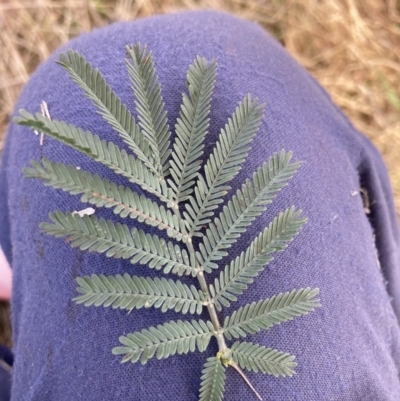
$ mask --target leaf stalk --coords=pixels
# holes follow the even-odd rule
[[[233,367],[240,375],[247,384],[255,394],[260,401],[262,401],[263,400],[261,396],[256,390],[247,377],[240,367],[233,361],[228,364]]]

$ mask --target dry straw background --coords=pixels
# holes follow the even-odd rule
[[[228,11],[247,19],[258,22],[272,33],[300,63],[311,72],[348,116],[356,127],[367,135],[375,144],[382,154],[388,167],[394,191],[397,210],[400,216],[400,0],[135,0],[0,0],[0,147],[1,149],[10,113],[22,87],[39,63],[45,60],[57,47],[83,32],[121,20],[131,20],[160,13],[168,13],[188,9],[212,9]],[[2,329],[0,316],[0,330],[5,340],[9,339],[6,324]]]

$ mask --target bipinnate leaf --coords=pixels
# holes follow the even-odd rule
[[[203,155],[204,141],[209,125],[209,115],[212,91],[213,92],[216,73],[216,62],[214,59],[209,65],[205,59],[198,56],[190,67],[187,73],[188,95],[184,93],[181,108],[180,115],[175,126],[176,136],[170,162],[172,179],[169,180],[169,184],[173,189],[175,202],[178,204],[188,199],[189,195],[193,193],[193,187],[197,178],[197,173],[201,165],[200,157]]]
[[[123,276],[119,275],[114,276],[94,275],[82,277],[77,277],[78,291],[81,295],[75,297],[72,300],[79,304],[109,307],[128,310],[153,307],[160,308],[162,312],[172,309],[183,314],[189,313],[194,314],[201,314],[205,298],[202,292],[197,290],[193,285],[188,286],[179,280],[175,281],[170,279],[132,276],[125,273]]]
[[[191,228],[190,233],[194,235],[199,235],[203,225],[209,223],[214,210],[223,201],[223,197],[230,188],[227,184],[236,176],[247,156],[250,147],[249,145],[260,126],[262,119],[264,106],[259,104],[248,95],[239,105],[221,132],[218,140],[204,167],[205,178],[199,174],[197,183],[194,190],[195,194],[189,198],[190,202],[185,204],[186,210],[183,215],[189,223]]]
[[[90,63],[76,51],[69,50],[67,55],[61,54],[58,62],[67,71],[69,75],[81,88],[89,99],[93,102],[97,109],[99,114],[118,132],[123,140],[136,155],[156,176],[158,173],[149,157],[149,142],[139,128],[130,112],[117,95],[106,82],[97,68],[93,69]]]
[[[108,257],[130,259],[131,263],[147,264],[150,268],[158,270],[163,269],[163,273],[186,274],[191,274],[195,276],[197,272],[193,255],[189,255],[187,251],[174,244],[155,235],[151,235],[135,227],[131,229],[126,225],[102,218],[98,219],[95,215],[81,217],[77,214],[59,212],[49,214],[52,223],[42,223],[40,226],[43,231],[58,238],[65,237],[73,248],[78,247],[82,250],[93,252],[103,253]]]
[[[209,357],[206,362],[202,371],[200,391],[199,401],[222,401],[225,388],[225,368],[220,359],[216,357]]]
[[[219,266],[214,262],[221,259],[227,255],[226,249],[230,248],[253,221],[263,213],[276,195],[287,183],[299,167],[301,163],[297,162],[291,163],[292,152],[283,151],[276,153],[253,174],[253,180],[248,179],[236,193],[210,225],[203,237],[203,243],[199,245],[200,252],[197,255],[202,266],[216,269]]]
[[[319,289],[304,288],[299,290],[294,290],[290,292],[282,293],[271,298],[252,303],[240,308],[231,315],[225,318],[223,328],[225,336],[229,339],[233,338],[246,337],[247,333],[253,334],[263,330],[268,329],[274,325],[291,320],[295,317],[307,314],[320,306],[319,300],[314,298],[319,293]]]
[[[241,307],[225,318],[222,326],[217,312],[237,300],[278,252],[283,251],[298,233],[306,221],[294,206],[282,212],[252,240],[249,246],[230,262],[210,284],[209,275],[228,254],[229,249],[266,209],[280,190],[286,185],[300,166],[300,162],[291,162],[292,153],[283,150],[275,154],[252,174],[225,204],[221,205],[234,177],[238,174],[249,153],[250,145],[262,122],[264,107],[249,95],[242,100],[220,133],[218,140],[203,164],[203,153],[210,120],[210,110],[217,64],[197,56],[187,72],[187,92],[183,94],[172,147],[164,104],[151,52],[143,45],[128,46],[126,64],[135,99],[138,122],[99,72],[78,53],[72,50],[61,56],[59,63],[93,103],[97,112],[120,136],[132,154],[90,132],[50,117],[48,110],[42,105],[43,115],[22,110],[16,122],[48,135],[102,164],[134,185],[119,185],[108,179],[76,167],[43,159],[24,169],[25,177],[40,178],[46,185],[81,196],[81,202],[111,209],[118,217],[135,219],[140,223],[163,230],[172,240],[168,240],[135,227],[136,221],[130,226],[79,212],[70,213],[56,212],[50,214],[51,223],[41,223],[41,230],[51,235],[65,238],[73,248],[101,253],[108,257],[127,259],[133,264],[141,264],[162,272],[197,277],[200,289],[177,280],[155,277],[143,277],[129,274],[109,276],[95,274],[76,278],[78,295],[73,298],[74,302],[85,306],[110,307],[127,311],[152,307],[184,314],[208,312],[210,320],[172,321],[123,335],[119,338],[120,344],[111,351],[122,358],[121,362],[145,363],[152,358],[162,359],[177,354],[206,350],[213,335],[218,343],[218,355],[207,359],[202,371],[199,401],[222,401],[225,387],[225,368],[230,367],[238,372],[260,400],[260,396],[241,369],[278,376],[292,376],[297,365],[293,355],[257,344],[236,341],[229,350],[225,340],[237,339],[309,313],[319,306],[318,288],[304,288],[276,295]],[[135,192],[138,187],[150,195]]]
[[[283,251],[298,233],[307,220],[301,217],[301,211],[291,207],[278,215],[252,242],[247,249],[238,256],[220,272],[219,278],[214,279],[214,285],[210,287],[210,291],[217,309],[221,311],[222,305],[229,307],[231,301],[237,301],[236,295],[242,294],[254,280],[254,279],[265,267],[273,258],[273,253]]]
[[[158,82],[158,78],[155,72],[154,64],[151,52],[147,50],[145,46],[138,45],[127,46],[128,59],[127,60],[127,66],[136,100],[135,104],[138,114],[139,124],[150,145],[153,149],[154,165],[157,169],[162,177],[169,175],[169,163],[168,158],[171,152],[169,148],[170,141],[169,140],[170,136],[164,104],[161,93],[161,87]]]
[[[42,132],[103,164],[108,167],[116,173],[122,175],[131,182],[139,185],[145,190],[155,195],[161,200],[169,204],[171,201],[171,191],[167,186],[165,181],[161,180],[148,169],[141,161],[120,148],[112,142],[101,140],[99,136],[83,130],[65,122],[47,118],[38,113],[34,115],[24,110],[20,110],[20,117],[16,117],[14,121],[21,125],[24,125]]]
[[[151,358],[163,359],[176,354],[186,354],[189,352],[194,352],[197,348],[200,352],[204,352],[207,348],[211,337],[213,334],[213,327],[211,322],[200,320],[185,321],[179,320],[177,321],[170,321],[161,325],[144,329],[139,332],[133,332],[119,338],[120,343],[124,346],[115,347],[112,351],[114,355],[124,355],[121,361],[122,363],[130,361],[135,364],[139,359],[143,365]]]
[[[45,185],[64,190],[74,195],[82,194],[81,201],[84,203],[89,203],[98,207],[112,208],[114,213],[124,217],[129,217],[166,231],[170,237],[184,242],[188,239],[184,220],[179,218],[168,209],[143,195],[131,190],[130,188],[118,185],[113,182],[84,170],[78,170],[72,166],[59,163],[52,162],[43,157],[41,164],[35,161],[31,161],[31,167],[25,168],[23,171],[26,177],[33,178],[38,178],[44,181]]]
[[[295,373],[294,369],[297,365],[295,361],[295,356],[287,353],[248,342],[242,342],[236,341],[230,348],[232,357],[235,363],[239,365],[240,367],[249,371],[257,372],[260,371],[267,374],[274,375],[275,377],[282,376],[291,376]]]

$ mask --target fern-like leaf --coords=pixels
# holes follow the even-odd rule
[[[199,401],[222,401],[225,388],[225,368],[221,362],[220,358],[215,357],[211,357],[206,359],[207,360],[202,371],[200,393]]]
[[[85,131],[72,125],[62,121],[50,120],[44,117],[39,113],[34,115],[24,110],[20,110],[21,117],[16,117],[14,121],[21,125],[25,125],[44,133],[81,152],[112,169],[115,173],[119,174],[127,178],[130,182],[138,184],[145,190],[159,197],[160,200],[171,204],[171,191],[167,186],[165,181],[161,180],[148,169],[139,159],[127,154],[125,150],[122,150],[112,142],[107,142],[100,139],[98,135],[94,135],[89,131]]]
[[[59,63],[93,103],[97,112],[120,136],[133,153],[128,152],[90,132],[50,117],[45,103],[41,105],[43,115],[22,110],[14,121],[47,135],[90,157],[134,184],[138,192],[79,168],[43,159],[24,169],[25,177],[40,178],[46,185],[81,196],[81,201],[95,206],[108,208],[121,218],[128,217],[164,231],[174,241],[169,241],[140,229],[80,212],[69,213],[57,212],[50,214],[51,222],[40,224],[41,230],[53,236],[65,238],[71,246],[140,264],[168,273],[191,275],[198,279],[199,289],[177,280],[136,276],[127,274],[111,276],[93,274],[76,278],[78,295],[72,301],[85,306],[100,306],[126,310],[154,307],[164,312],[171,310],[184,314],[208,312],[210,320],[172,321],[121,336],[119,345],[112,350],[113,354],[122,356],[122,362],[145,363],[152,358],[162,359],[177,354],[206,350],[212,336],[216,337],[218,348],[216,356],[207,359],[201,375],[200,401],[223,401],[226,367],[233,367],[261,400],[260,396],[240,368],[280,376],[292,376],[296,364],[294,356],[250,342],[237,342],[229,349],[225,340],[247,336],[308,313],[319,307],[318,289],[305,288],[284,293],[246,305],[226,317],[222,326],[218,312],[238,298],[272,259],[275,253],[285,249],[306,221],[294,207],[283,212],[255,237],[248,248],[230,262],[211,285],[208,276],[228,254],[228,250],[265,210],[299,167],[300,162],[291,162],[292,153],[283,150],[275,154],[248,179],[226,204],[222,204],[233,179],[239,172],[249,153],[250,145],[262,122],[264,106],[249,95],[242,100],[220,133],[218,140],[202,167],[205,138],[209,127],[209,115],[217,65],[215,60],[209,62],[198,55],[187,71],[187,93],[183,94],[174,143],[170,150],[170,133],[160,87],[151,53],[144,45],[127,46],[126,63],[135,98],[137,121],[99,72],[77,52],[71,50],[60,58]]]
[[[167,123],[166,113],[161,93],[161,89],[155,70],[151,53],[145,47],[138,44],[133,46],[127,46],[128,57],[127,66],[136,99],[136,106],[138,114],[139,123],[153,150],[154,164],[162,177],[169,175],[169,165],[168,158],[171,152],[169,145],[170,132]]]
[[[124,355],[122,363],[129,361],[135,364],[139,359],[143,365],[151,358],[155,357],[159,359],[167,358],[175,354],[186,354],[189,352],[194,352],[197,348],[200,352],[204,352],[207,348],[211,337],[213,334],[213,327],[211,322],[201,320],[183,321],[179,320],[177,321],[170,321],[161,325],[144,329],[139,332],[134,332],[120,337],[119,341],[125,346],[115,347],[112,351],[114,355]]]
[[[204,141],[209,125],[209,116],[211,97],[213,91],[216,72],[216,61],[214,60],[208,65],[206,59],[202,58],[198,56],[188,70],[187,77],[189,96],[183,93],[183,102],[181,106],[180,116],[175,127],[176,133],[176,137],[172,152],[171,169],[171,174],[172,178],[169,183],[173,189],[175,201],[177,204],[186,200],[193,191],[193,186],[197,177],[197,173],[201,165],[201,161],[199,159],[203,153]]]
[[[291,376],[295,373],[293,369],[298,365],[295,361],[295,356],[287,353],[248,342],[242,342],[236,341],[231,348],[231,354],[234,362],[244,369],[255,372],[260,371],[267,374],[274,375],[275,377],[282,376]]]
[[[307,314],[320,306],[319,300],[314,298],[318,293],[319,289],[304,288],[306,289],[295,290],[277,295],[271,298],[252,303],[240,308],[231,315],[225,318],[223,327],[225,336],[229,339],[242,337],[246,337],[246,333],[253,334],[263,329],[268,329],[274,325],[291,320],[295,317]]]
[[[252,242],[249,247],[233,260],[230,264],[225,266],[219,277],[215,279],[214,286],[210,286],[210,291],[217,309],[221,311],[222,305],[229,307],[231,301],[237,301],[236,295],[242,294],[248,287],[253,282],[253,278],[257,276],[273,258],[272,253],[283,251],[298,233],[307,220],[300,217],[301,211],[291,207],[277,216]]]
[[[186,209],[184,215],[190,225],[191,229],[190,233],[194,235],[201,235],[200,232],[202,225],[209,223],[214,209],[223,201],[223,197],[230,188],[227,184],[239,171],[243,162],[244,162],[250,149],[249,145],[260,126],[263,114],[263,106],[259,106],[256,100],[252,101],[249,94],[239,105],[228,122],[222,130],[213,152],[209,157],[204,168],[205,178],[198,174],[198,179],[195,189],[195,195],[189,198],[191,204],[186,204]]]
[[[65,213],[60,212],[50,213],[50,217],[53,223],[42,223],[40,226],[43,231],[58,238],[66,237],[72,248],[78,247],[82,250],[88,250],[92,252],[104,253],[108,257],[130,259],[131,263],[147,264],[151,268],[158,270],[163,269],[163,273],[186,274],[191,274],[195,276],[197,272],[193,255],[189,255],[186,250],[155,235],[151,235],[135,227],[131,229],[125,224],[115,223],[113,221],[86,215],[82,217],[77,214]]]
[[[245,182],[219,214],[209,226],[203,239],[203,243],[199,247],[200,251],[197,255],[201,264],[205,267],[212,268],[219,268],[215,261],[222,259],[227,255],[225,249],[230,248],[253,221],[263,213],[276,195],[287,183],[292,177],[300,165],[300,162],[290,163],[292,152],[287,152],[283,149],[280,153],[276,153],[253,174],[253,179]]]
[[[197,290],[193,285],[189,287],[179,280],[175,281],[170,279],[132,276],[127,274],[112,276],[97,275],[93,274],[92,276],[78,277],[76,280],[79,285],[77,289],[81,295],[71,299],[79,304],[109,307],[128,310],[146,308],[150,307],[161,308],[162,312],[172,309],[183,314],[189,313],[194,314],[201,314],[205,298],[202,292]]]
[[[149,143],[147,139],[140,130],[129,110],[107,83],[97,68],[93,69],[90,63],[85,60],[78,52],[69,49],[68,56],[62,53],[58,63],[63,66],[73,80],[81,87],[88,98],[92,100],[99,113],[120,135],[123,140],[136,155],[156,176],[158,173],[149,159]]]
[[[32,166],[23,170],[26,177],[33,178],[38,178],[44,181],[45,185],[64,190],[74,195],[82,194],[81,201],[84,203],[89,203],[98,207],[112,208],[114,212],[122,217],[129,217],[166,231],[170,237],[185,242],[188,240],[186,229],[185,222],[163,206],[151,200],[145,196],[131,190],[130,188],[118,185],[113,182],[87,171],[79,170],[70,165],[52,162],[43,157],[41,164],[35,161],[30,162]]]

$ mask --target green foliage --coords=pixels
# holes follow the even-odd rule
[[[161,95],[161,89],[155,71],[151,53],[144,47],[137,46],[128,46],[127,49],[128,54],[127,65],[134,93],[137,100],[135,102],[139,117],[139,123],[143,133],[148,140],[153,151],[154,166],[156,167],[162,177],[169,175],[169,163],[168,158],[171,152],[169,148],[169,140],[170,134],[167,123],[166,113]]]
[[[62,121],[50,120],[38,113],[34,115],[21,109],[20,113],[21,117],[18,117],[14,120],[21,125],[26,125],[50,136],[83,153],[113,170],[114,172],[123,176],[131,182],[139,185],[145,190],[159,197],[163,202],[171,202],[171,191],[167,186],[165,181],[160,181],[158,177],[151,172],[141,161],[125,151],[120,149],[113,142],[109,142],[100,139],[98,135],[94,135],[89,130],[85,131],[72,125]]]
[[[58,212],[48,215],[54,223],[41,223],[42,230],[56,237],[66,237],[71,246],[92,252],[104,253],[108,257],[130,259],[131,263],[147,264],[151,268],[158,270],[163,268],[165,273],[171,272],[179,275],[191,273],[195,275],[198,269],[194,266],[194,256],[188,254],[186,250],[155,235],[151,235],[135,227],[131,228],[124,224],[117,223],[103,218],[99,219],[95,216],[82,216],[78,214]]]
[[[211,357],[206,359],[207,360],[202,371],[200,392],[200,396],[199,401],[205,401],[222,400],[225,384],[225,369],[220,359],[216,357]]]
[[[61,163],[54,163],[43,157],[41,164],[35,161],[31,162],[32,166],[24,169],[25,176],[32,178],[39,178],[44,181],[45,185],[61,189],[74,195],[83,194],[80,200],[84,203],[89,203],[98,207],[113,208],[114,213],[124,217],[134,218],[149,225],[166,231],[169,236],[176,239],[185,241],[187,239],[185,222],[163,206],[159,205],[142,194],[140,195],[129,188],[121,185],[117,185],[113,182],[87,171],[77,170],[72,165],[67,166]]]
[[[195,197],[191,196],[186,206],[186,211],[184,215],[191,228],[190,233],[196,235],[202,236],[201,232],[202,226],[210,222],[210,217],[215,213],[213,212],[223,200],[223,197],[230,188],[227,184],[236,176],[245,160],[250,149],[249,145],[256,133],[261,123],[263,112],[263,106],[259,106],[257,100],[252,100],[249,94],[239,105],[232,116],[228,121],[221,133],[213,151],[206,162],[204,168],[205,179],[200,173],[197,178],[197,182],[194,188]]]
[[[236,341],[231,347],[232,359],[244,369],[256,372],[260,371],[277,377],[280,376],[291,376],[295,373],[293,369],[298,365],[294,362],[295,356],[256,344]]]
[[[197,173],[201,166],[201,161],[199,158],[203,155],[204,141],[209,125],[209,120],[208,116],[210,111],[211,96],[213,91],[216,72],[216,60],[207,65],[207,60],[198,56],[190,67],[187,74],[187,83],[189,94],[183,93],[180,115],[175,126],[176,136],[171,163],[171,172],[172,178],[169,182],[174,191],[174,198],[178,204],[188,199],[193,192],[193,186],[198,175]]]
[[[61,54],[59,64],[63,66],[70,76],[83,90],[86,96],[91,99],[97,108],[99,113],[120,135],[124,141],[136,155],[153,173],[158,174],[150,159],[149,143],[139,128],[130,112],[117,95],[106,82],[98,70],[91,67],[90,63],[86,62],[83,56],[72,50],[68,50],[68,56]]]
[[[176,354],[185,354],[189,352],[193,352],[197,349],[201,352],[206,350],[214,330],[211,322],[201,320],[183,321],[180,320],[176,321],[171,321],[158,326],[131,333],[126,336],[122,336],[118,339],[125,347],[117,347],[112,350],[115,355],[124,355],[122,362],[130,361],[134,363],[140,359],[141,363],[145,364],[148,359],[155,357],[158,359],[166,358]]]
[[[272,200],[275,195],[288,181],[299,167],[300,163],[290,163],[292,154],[282,150],[280,154],[276,154],[266,163],[255,172],[253,176],[253,180],[247,180],[223,209],[217,218],[210,224],[203,239],[203,244],[200,244],[201,255],[197,255],[202,265],[208,268],[218,268],[217,264],[212,262],[220,259],[228,254],[224,249],[230,248],[251,223],[265,211],[266,207]]]
[[[91,277],[77,277],[78,286],[77,291],[82,294],[72,299],[79,304],[83,303],[86,307],[91,305],[109,307],[129,310],[152,307],[159,308],[164,312],[170,309],[183,313],[201,314],[205,300],[204,294],[192,285],[190,287],[180,281],[174,281],[170,279],[132,276],[126,274],[107,277],[103,275],[98,276],[93,274]]]
[[[221,208],[225,196],[230,190],[230,181],[237,175],[250,150],[250,145],[262,122],[264,106],[248,95],[241,101],[221,132],[213,150],[202,165],[204,142],[208,132],[217,64],[197,56],[187,73],[187,93],[183,94],[179,117],[175,125],[175,135],[171,146],[171,136],[152,56],[146,48],[138,44],[127,47],[127,68],[136,101],[138,123],[98,71],[78,53],[72,50],[61,56],[59,63],[93,103],[101,117],[105,119],[128,147],[129,151],[71,124],[21,110],[15,121],[58,140],[104,165],[151,195],[147,196],[95,174],[43,158],[40,162],[34,161],[24,171],[25,177],[41,179],[46,185],[81,197],[81,201],[99,208],[108,208],[121,218],[133,219],[160,230],[169,240],[129,225],[91,215],[58,211],[50,214],[50,222],[41,223],[41,229],[48,234],[66,239],[72,247],[103,254],[107,257],[127,259],[134,264],[144,264],[153,269],[178,275],[190,275],[198,281],[199,287],[188,285],[179,280],[122,275],[108,276],[95,274],[76,278],[78,295],[72,299],[79,305],[128,310],[152,307],[184,314],[199,314],[207,310],[210,320],[172,321],[130,333],[119,338],[120,344],[112,350],[113,354],[122,356],[122,362],[145,363],[151,358],[163,359],[173,355],[206,350],[212,337],[216,338],[219,350],[216,356],[207,359],[201,377],[199,401],[219,401],[223,399],[226,367],[231,367],[238,371],[255,392],[241,369],[278,376],[292,376],[297,365],[292,355],[249,342],[236,342],[229,347],[225,341],[246,336],[308,313],[320,306],[317,296],[318,289],[306,288],[280,294],[254,302],[236,310],[221,323],[218,313],[245,292],[277,252],[283,251],[300,231],[306,220],[294,206],[280,213],[255,237],[246,250],[221,268],[219,261],[228,256],[228,250],[257,218],[261,216],[277,194],[288,183],[301,164],[291,161],[293,153],[283,150],[274,154],[252,174]],[[208,274],[219,268],[220,274],[211,285]],[[200,237],[198,247],[193,240],[195,236]]]
[[[219,311],[222,307],[221,304],[227,307],[231,306],[229,301],[237,301],[236,295],[242,294],[248,287],[253,282],[253,278],[259,274],[273,258],[272,253],[283,251],[306,222],[306,219],[300,218],[301,210],[295,211],[294,206],[278,215],[252,242],[249,247],[227,265],[214,282],[214,286],[210,285],[210,290],[216,306]]]
[[[318,289],[305,288],[300,290],[295,290],[286,293],[282,293],[271,298],[252,303],[238,309],[232,315],[225,318],[223,327],[225,336],[229,339],[233,337],[237,338],[241,336],[246,338],[246,333],[253,334],[263,329],[265,330],[270,328],[274,325],[293,319],[295,316],[299,316],[307,314],[311,311],[320,306],[319,301],[314,298],[318,293]]]

